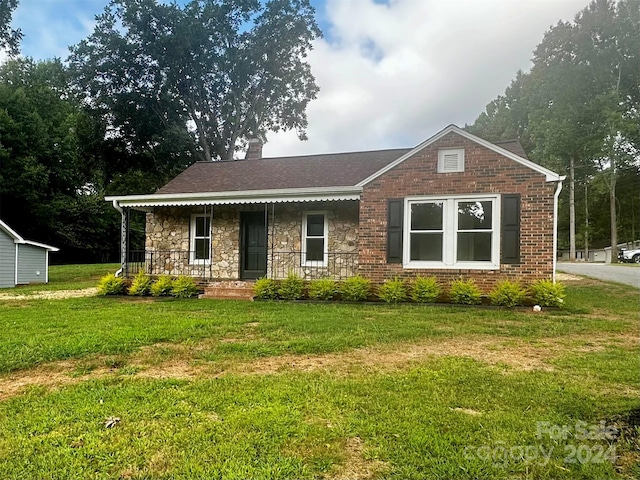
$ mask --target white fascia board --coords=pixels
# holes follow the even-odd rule
[[[519,156],[505,149],[461,129],[455,125],[450,125],[399,158],[360,182],[356,186],[362,187],[369,183],[430,145],[446,135],[453,132],[510,159],[544,175],[547,182],[555,182],[562,181],[562,177],[556,173],[540,165]]]
[[[1,220],[0,221],[0,229],[4,230],[7,234],[13,238],[14,242],[18,243],[22,243],[24,240],[19,234],[12,229],[5,223]]]
[[[24,240],[16,243],[18,243],[38,247],[54,252],[59,251],[59,248],[33,241]]]
[[[359,200],[362,189],[361,187],[349,186],[345,187],[325,187],[286,189],[278,189],[243,191],[208,192],[196,193],[160,194],[117,196],[107,196],[104,200],[114,202],[123,207],[150,207],[213,204],[237,204],[260,203],[302,202],[317,201]]]

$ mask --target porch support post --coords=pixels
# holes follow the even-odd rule
[[[129,275],[128,255],[129,251],[129,215],[130,213],[128,208],[122,208],[121,217],[121,243],[120,247],[121,253],[121,261],[123,276],[128,277]]]

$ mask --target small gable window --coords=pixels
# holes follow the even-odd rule
[[[438,151],[438,156],[437,173],[464,172],[464,149],[444,149]]]

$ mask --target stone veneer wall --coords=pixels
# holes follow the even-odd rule
[[[329,275],[345,277],[356,274],[358,245],[358,201],[340,201],[268,205],[268,275],[277,278],[285,277],[291,271],[307,278]],[[205,207],[159,208],[146,215],[146,238],[147,262],[153,257],[152,267],[147,269],[150,274],[185,274],[220,279],[238,279],[240,267],[240,213],[250,211],[264,211],[264,205],[222,205],[213,207],[212,234],[212,265],[189,265],[189,233],[191,214],[205,214]],[[302,220],[303,213],[308,211],[321,211],[327,214],[329,244],[328,249],[330,253],[344,253],[353,255],[330,255],[328,267],[301,267],[299,257],[288,252],[301,252]]]

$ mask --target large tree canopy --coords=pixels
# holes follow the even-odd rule
[[[104,129],[82,110],[79,104],[70,98],[67,72],[60,61],[35,62],[29,59],[9,60],[0,67],[0,217],[27,238],[53,244],[63,249],[59,257],[73,258],[73,251],[97,255],[92,259],[100,259],[105,252],[104,239],[107,235],[116,236],[117,217],[103,200],[101,157]]]
[[[264,137],[267,131],[295,129],[301,139],[305,138],[307,103],[316,97],[318,89],[305,58],[310,50],[312,40],[321,34],[314,19],[314,11],[307,0],[194,0],[183,6],[159,3],[155,0],[114,0],[97,19],[95,32],[72,49],[70,61],[79,90],[91,106],[99,110],[112,126],[111,135],[123,137],[132,150],[164,149],[167,161],[182,161],[231,159],[237,149],[251,137]]]
[[[12,29],[11,24],[12,16],[14,11],[18,5],[18,0],[0,0],[0,48],[6,50],[11,55],[15,55],[18,53],[20,41],[22,38],[22,32],[18,29]]]
[[[575,251],[577,216],[576,202],[579,189],[596,176],[594,196],[601,200],[602,186],[608,184],[610,212],[598,210],[602,203],[591,210],[610,217],[610,243],[617,244],[618,217],[622,204],[634,206],[628,199],[636,194],[627,179],[622,185],[624,189],[616,193],[617,176],[623,175],[627,178],[635,173],[640,149],[640,0],[595,0],[578,14],[573,22],[560,22],[548,31],[534,53],[532,70],[525,73],[520,71],[505,93],[490,103],[474,124],[468,127],[473,132],[492,140],[520,138],[533,160],[568,175],[568,197],[563,200],[567,205],[569,244],[571,251]],[[634,213],[624,211],[622,237],[629,241],[637,230],[628,222]],[[589,234],[586,219],[582,239],[584,245]],[[602,246],[607,241],[601,236],[597,239]],[[601,226],[597,234],[602,235],[602,222],[596,222]]]

